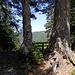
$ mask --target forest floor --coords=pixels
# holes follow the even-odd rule
[[[42,63],[38,65],[34,65],[34,67],[30,67],[32,66],[27,63],[24,63],[24,62],[18,59],[18,53],[12,53],[14,52],[9,53],[3,52],[4,53],[0,53],[0,75],[53,75],[51,73],[52,69],[50,63],[50,61],[48,60],[43,60],[43,62]],[[71,73],[74,69],[75,71],[75,66],[73,66],[68,60],[67,62],[64,58],[63,62],[64,60],[64,64],[63,67],[64,65],[64,70],[63,71],[59,69],[58,68],[59,73],[58,71],[57,75],[73,75]]]
[[[50,62],[49,60],[44,60],[42,64],[40,64],[37,68],[33,69],[34,71],[34,73],[29,73],[29,75],[53,75],[50,73],[51,69],[50,65],[51,67]],[[75,70],[75,66],[73,66],[70,62],[66,62],[66,60],[64,60],[65,64],[62,66],[64,66],[64,70],[63,71],[59,69],[58,70],[59,72],[55,75],[72,75],[72,71]]]

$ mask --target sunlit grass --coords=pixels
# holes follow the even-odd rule
[[[75,70],[74,70],[70,73],[73,75],[75,75]]]

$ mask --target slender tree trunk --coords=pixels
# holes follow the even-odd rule
[[[74,53],[71,51],[70,37],[70,0],[55,0],[56,6],[55,4],[55,9],[54,22],[53,29],[50,41],[50,48],[53,50],[59,51],[57,52],[63,55],[67,55],[65,56],[69,57],[70,60],[74,63],[75,63],[74,58],[75,60],[74,56],[75,57]]]
[[[22,0],[22,10],[23,22],[23,44],[26,48],[23,49],[29,49],[30,45],[31,47],[32,41],[32,37],[31,26],[30,13],[29,3],[28,0]]]

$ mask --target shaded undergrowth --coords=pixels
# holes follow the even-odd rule
[[[31,52],[27,55],[29,56],[21,55],[19,51],[15,51],[7,52],[9,51],[4,52],[0,52],[0,75],[29,75],[29,72],[33,73],[33,69],[39,65],[38,62],[39,61],[39,63],[41,59],[39,60],[39,57],[38,55],[39,51],[38,50],[34,51],[36,50],[33,51],[32,49]]]

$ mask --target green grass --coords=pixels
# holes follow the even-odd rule
[[[75,70],[73,70],[71,74],[74,75],[75,75]]]
[[[70,61],[68,57],[66,60],[67,65],[68,64],[70,64]]]

